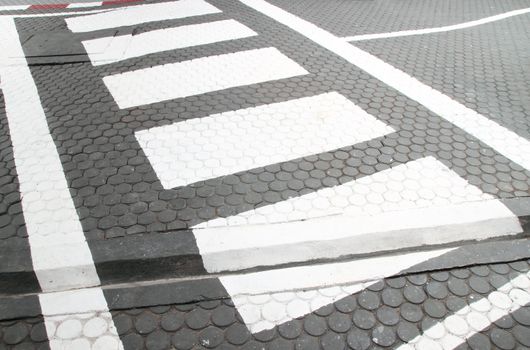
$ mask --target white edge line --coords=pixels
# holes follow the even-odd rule
[[[497,21],[523,14],[530,13],[530,8],[525,8],[504,13],[472,21],[447,26],[412,30],[408,30],[384,33],[368,34],[344,37],[343,40],[350,42],[353,41],[362,41],[376,39],[380,39],[398,37],[419,35],[444,32],[463,29]]]
[[[371,54],[353,45],[315,25],[263,0],[238,0],[244,4],[286,26],[366,72],[400,93],[422,105],[426,108],[489,146],[498,153],[526,169],[530,169],[530,141],[490,119],[465,106],[459,102],[423,83],[412,76]]]

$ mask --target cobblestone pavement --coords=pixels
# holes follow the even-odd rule
[[[530,8],[523,0],[364,1],[270,0],[158,0],[127,4],[115,1],[29,8],[0,3],[0,322],[5,322],[0,332],[6,347],[94,348],[247,347],[402,348],[510,348],[528,347],[528,270],[530,219],[530,101],[529,48]],[[178,278],[180,299],[143,303],[143,287],[124,298],[119,286],[146,285]],[[425,274],[391,278],[430,262]],[[196,293],[202,282],[210,289]],[[198,302],[196,294],[213,300]],[[448,269],[480,264],[472,268]]]

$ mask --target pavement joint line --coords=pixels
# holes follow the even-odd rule
[[[193,233],[207,272],[217,272],[229,270],[240,270],[257,266],[267,266],[298,261],[307,261],[322,258],[334,258],[350,254],[366,254],[390,247],[396,249],[448,243],[456,241],[489,238],[506,235],[511,236],[523,232],[517,216],[498,200],[481,192],[433,157],[425,157],[344,184],[327,188],[248,211],[223,219],[214,219],[192,227]],[[386,206],[370,206],[371,201],[360,199],[382,191],[387,195],[393,195],[393,190],[384,185],[384,179],[400,178],[404,173],[412,176],[417,171],[419,177],[438,180],[423,182],[414,189],[418,192],[428,194],[423,201],[397,200],[385,202]],[[323,203],[310,211],[306,208],[316,202]],[[329,203],[340,203],[336,207]],[[327,231],[325,238],[320,234]]]
[[[263,0],[239,0],[244,4],[288,27],[342,58],[383,82],[392,88],[422,105],[434,113],[470,134],[489,146],[502,155],[530,171],[530,141],[522,137],[471,109],[466,107],[450,97],[430,87],[411,76],[367,52],[352,45],[342,39],[307,21]]]
[[[410,36],[428,34],[464,29],[501,20],[515,16],[530,13],[530,8],[521,9],[515,10],[504,13],[491,16],[480,19],[447,26],[411,30],[407,30],[392,32],[372,34],[367,34],[344,37],[342,39],[349,42],[356,41],[361,41],[377,39],[382,39],[398,37]]]

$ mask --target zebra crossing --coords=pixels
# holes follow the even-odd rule
[[[320,190],[224,218],[216,218],[195,226],[193,232],[206,270],[213,273],[320,259],[329,259],[350,255],[516,234],[523,231],[517,219],[500,201],[471,185],[435,158],[427,156],[348,183]],[[227,112],[137,131],[135,136],[164,188],[169,189],[340,148],[392,134],[395,130],[363,110],[338,92],[330,91],[324,94]],[[247,85],[310,74],[301,65],[272,46],[156,66],[104,76],[103,81],[119,107],[125,109]],[[93,65],[100,66],[159,52],[246,38],[259,35],[252,29],[232,19],[148,31],[140,34],[96,38],[82,42]],[[203,1],[182,1],[136,6],[111,12],[70,18],[65,21],[72,32],[87,32],[157,21],[218,13],[219,9]],[[299,268],[277,271],[278,276],[238,275],[221,279],[251,331],[258,332],[309,312],[305,307],[279,318],[277,322],[256,325],[253,316],[260,310],[250,309],[238,295],[248,293],[248,286],[255,286],[265,280],[277,282],[250,293],[273,293],[288,280],[290,289],[303,289],[307,282]],[[447,251],[441,250],[422,255],[404,255],[394,269],[368,270],[382,278]],[[321,266],[320,285],[344,283],[343,267],[331,264]],[[322,305],[336,300],[323,298]]]
[[[345,183],[312,191],[226,217],[217,217],[194,226],[193,234],[207,272],[214,273],[363,254],[429,245],[513,235],[523,231],[518,219],[502,202],[472,185],[434,157],[424,157]],[[311,96],[220,113],[136,131],[134,135],[164,189],[168,190],[328,151],[384,137],[397,131],[335,90]],[[94,317],[90,312],[96,311],[98,319],[110,319],[102,288],[65,292],[54,292],[63,288],[88,287],[100,284],[95,270],[74,209],[51,206],[42,212],[42,198],[37,198],[33,188],[46,189],[43,169],[32,163],[49,162],[46,153],[58,153],[47,149],[29,149],[19,141],[15,146],[25,154],[34,153],[33,160],[17,166],[22,174],[42,173],[26,182],[22,176],[26,218],[33,233],[32,256],[42,286],[49,284],[40,298],[51,348],[78,347],[56,327],[65,322],[65,314],[73,315],[70,321],[78,327]],[[251,332],[269,329],[364,288],[363,279],[388,277],[420,262],[447,253],[451,248],[339,264],[322,264],[224,276],[220,278]],[[119,108],[125,109],[258,83],[310,75],[304,65],[274,47],[265,47],[156,66],[103,76],[102,80]],[[81,42],[93,66],[103,66],[152,54],[258,36],[259,31],[232,19],[146,31],[136,35],[101,36]],[[67,27],[74,33],[91,33],[126,26],[220,13],[219,9],[204,0],[181,0],[172,2],[134,6],[102,13],[66,18]],[[280,300],[285,289],[301,291],[307,288],[331,287],[336,284],[347,284],[340,293],[328,297],[326,288],[318,289],[322,296],[309,307],[298,303],[289,310],[276,310],[274,301],[249,305],[248,300],[267,293]],[[61,234],[73,242],[70,263],[81,269],[64,275],[65,260],[53,259],[53,255],[64,257],[65,245],[53,250],[37,250],[38,246],[53,247],[49,239]],[[52,173],[51,189],[41,197],[70,200],[63,174]],[[101,338],[105,348],[123,348],[111,319]],[[273,321],[263,322],[256,314],[271,313]],[[54,225],[44,225],[54,209]],[[78,307],[86,300],[93,301],[85,309]],[[57,159],[53,158],[54,170],[61,169]],[[34,132],[49,136],[41,127]],[[309,293],[301,292],[302,299],[310,299]],[[51,139],[43,137],[44,145],[50,145]],[[23,140],[13,127],[15,139]],[[59,222],[60,232],[51,233]],[[524,151],[518,159],[526,160]]]

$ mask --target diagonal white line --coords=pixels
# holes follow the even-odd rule
[[[413,77],[372,55],[352,45],[315,25],[263,0],[239,0],[244,4],[272,18],[304,36],[370,74],[384,83],[413,100],[421,104],[434,113],[447,120],[491,147],[507,158],[527,169],[530,169],[530,141],[522,137],[493,121],[464,106],[460,103],[422,83]]]
[[[463,29],[472,27],[497,21],[519,15],[530,13],[530,8],[525,8],[504,13],[480,19],[476,20],[452,25],[440,27],[412,30],[408,30],[384,33],[368,34],[344,37],[343,40],[351,42],[352,41],[360,41],[408,36],[420,35],[427,34],[444,32]]]
[[[476,334],[486,329],[494,322],[514,312],[523,306],[530,304],[530,280],[526,274],[521,274],[516,277],[493,292],[489,293],[487,297],[474,302],[429,328],[424,334],[418,336],[406,344],[401,345],[398,350],[420,349],[441,349],[441,343],[444,350],[454,349]]]

